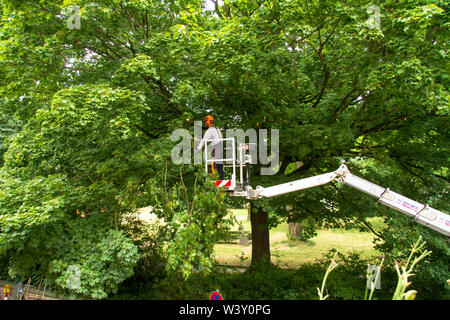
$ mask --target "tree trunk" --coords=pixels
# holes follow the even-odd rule
[[[265,262],[270,263],[270,239],[269,235],[268,214],[267,212],[260,208],[256,208],[250,203],[251,209],[250,217],[251,222],[252,244],[252,258],[251,263],[253,267],[256,263],[264,261]]]
[[[294,240],[301,240],[302,238],[302,224],[299,222],[290,222],[289,225],[289,239]]]

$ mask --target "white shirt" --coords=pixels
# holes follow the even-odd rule
[[[202,148],[206,141],[207,140],[222,139],[222,135],[220,129],[216,127],[209,127],[206,131],[199,145],[194,149],[194,153],[200,152]],[[213,150],[214,149],[221,149],[221,145],[222,147],[223,145],[222,141],[213,141],[209,143]]]

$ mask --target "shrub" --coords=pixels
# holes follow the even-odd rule
[[[140,219],[135,215],[130,215],[124,218],[123,225],[123,229],[130,237],[138,249],[139,259],[134,270],[134,274],[120,285],[118,292],[113,298],[116,299],[148,299],[151,294],[151,288],[153,283],[163,279],[166,275],[166,263],[167,259],[164,253],[164,240],[165,230],[164,226],[160,221],[155,219],[151,223]]]

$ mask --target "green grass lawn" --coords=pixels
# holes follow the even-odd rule
[[[323,254],[334,248],[343,253],[354,251],[361,253],[361,258],[369,258],[380,254],[373,247],[373,234],[369,232],[361,232],[357,230],[331,229],[319,229],[316,237],[306,241],[288,240],[288,224],[284,223],[270,230],[271,254],[271,261],[279,266],[289,268],[297,268],[303,264],[311,262],[315,262],[316,258],[321,258]],[[215,257],[219,264],[237,266],[249,266],[251,259],[251,244],[247,246],[239,245],[237,240],[231,243],[220,243],[215,246]],[[247,209],[235,209],[231,214],[235,215],[238,221],[241,222],[245,232],[250,232],[251,228],[250,223],[247,219]],[[374,224],[381,224],[378,218],[373,218]],[[237,231],[239,226],[236,224],[231,231]]]

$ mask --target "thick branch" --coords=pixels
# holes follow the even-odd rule
[[[317,96],[315,97],[315,101],[312,107],[315,108],[319,103],[325,92],[328,82],[330,73],[329,73],[327,65],[322,55],[321,51],[317,50],[314,46],[312,46],[313,50],[317,53],[322,64],[324,76],[321,89]]]
[[[218,0],[210,0],[214,3],[215,11],[221,20],[222,18],[223,20],[223,15],[221,13],[219,9]]]
[[[323,48],[330,39],[334,33],[340,21],[340,17],[336,22],[332,29],[332,30],[325,40],[321,45],[320,51],[322,51]]]
[[[362,211],[360,210],[354,206],[352,202],[347,199],[342,193],[338,193],[339,195],[350,208],[355,211],[360,212]],[[382,239],[385,240],[379,233],[375,232],[372,227],[367,221],[363,220],[360,222],[369,229],[373,234]],[[335,184],[332,184],[336,191],[339,191]]]
[[[342,111],[345,107],[347,100],[350,96],[352,94],[358,89],[354,88],[350,91],[349,91],[341,102],[339,106],[334,112],[334,119],[336,122],[337,118],[337,114]]]
[[[141,74],[141,77],[147,84],[153,92],[165,101],[165,102],[170,103],[171,103],[170,98],[165,95],[157,89],[155,85],[152,83],[151,78],[143,74]]]
[[[145,134],[148,137],[152,139],[157,139],[158,137],[152,134],[143,128],[136,124],[134,126],[141,132]]]

